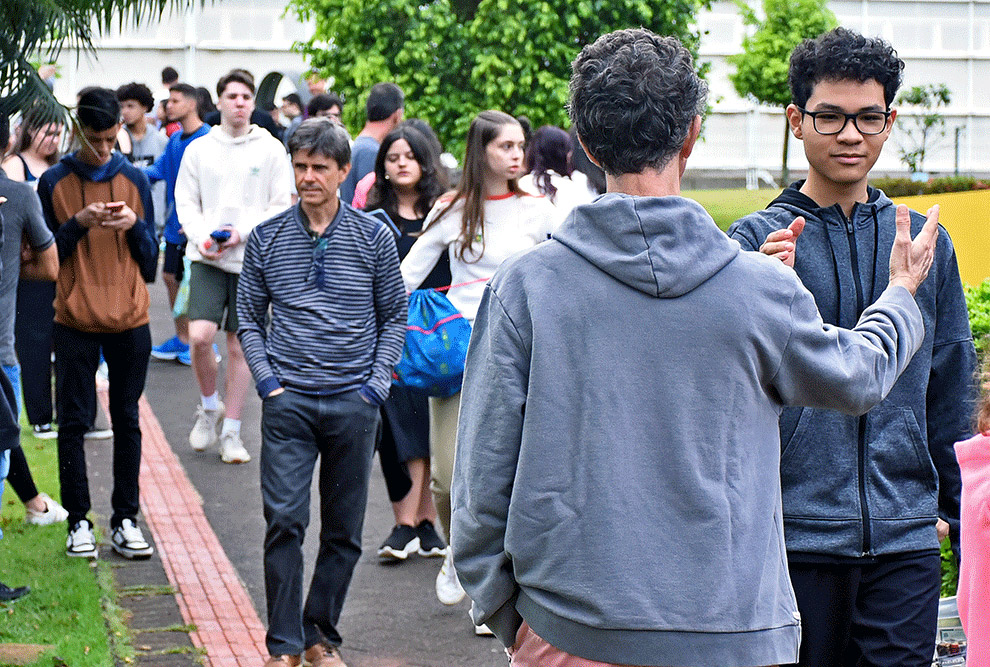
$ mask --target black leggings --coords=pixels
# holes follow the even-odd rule
[[[45,281],[21,280],[17,286],[17,316],[15,322],[15,348],[20,367],[25,410],[29,423],[33,425],[47,424],[53,422],[52,395],[52,367],[51,360],[54,311],[55,282]]]

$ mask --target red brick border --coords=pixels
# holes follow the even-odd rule
[[[194,625],[197,629],[190,633],[192,643],[206,651],[206,664],[212,667],[259,667],[267,657],[264,626],[255,611],[251,600],[203,512],[202,501],[167,441],[160,424],[146,399],[142,396],[139,406],[142,441],[142,458],[140,475],[141,503],[145,521],[158,549],[168,579],[176,591],[176,600],[186,623]],[[104,410],[108,410],[106,391],[99,391]]]

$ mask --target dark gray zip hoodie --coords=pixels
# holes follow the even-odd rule
[[[781,415],[781,471],[785,532],[790,557],[807,561],[828,561],[938,549],[934,520],[940,513],[949,523],[957,540],[961,483],[953,445],[971,435],[976,357],[952,242],[943,227],[940,231],[931,273],[915,294],[927,329],[922,346],[884,401],[864,415],[855,417],[828,410],[788,408]],[[770,232],[785,227],[801,214],[807,222],[795,252],[795,272],[814,296],[825,323],[847,327],[887,288],[889,256],[896,229],[894,203],[880,190],[870,188],[868,202],[856,205],[848,219],[838,205],[822,208],[800,191],[801,181],[786,189],[767,209],[741,218],[728,231],[746,249],[757,250]],[[925,217],[912,211],[912,235],[919,233]]]
[[[921,342],[925,330],[916,304],[904,288],[887,289],[852,331],[823,325],[812,298],[792,270],[727,238],[697,203],[679,197],[645,198],[611,194],[575,209],[551,240],[504,262],[487,289],[475,323],[462,393],[453,491],[452,544],[458,574],[473,602],[475,623],[487,623],[507,647],[513,644],[522,617],[550,644],[578,656],[611,663],[637,665],[761,665],[796,662],[800,637],[799,620],[786,565],[779,488],[779,413],[786,403],[827,407],[852,414],[864,413],[884,396]]]

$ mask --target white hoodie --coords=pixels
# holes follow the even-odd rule
[[[285,210],[291,205],[290,192],[292,173],[283,145],[263,128],[252,125],[244,136],[232,137],[219,126],[213,127],[207,135],[190,144],[183,155],[175,187],[175,203],[178,220],[188,240],[186,254],[189,259],[215,266],[229,273],[240,273],[247,237],[257,224]],[[200,254],[199,246],[215,230],[226,224],[233,226],[241,236],[241,244],[224,251],[218,260],[207,260]]]

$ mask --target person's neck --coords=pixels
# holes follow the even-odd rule
[[[414,219],[418,217],[418,212],[416,209],[416,204],[420,195],[414,189],[410,190],[400,190],[396,187],[395,191],[397,200],[397,208],[400,216],[409,219]]]
[[[222,116],[220,126],[223,130],[225,132],[232,137],[237,138],[245,135],[249,132],[251,127],[250,123],[246,123],[242,126],[238,126],[236,127],[225,121]]]
[[[139,141],[143,139],[147,130],[147,124],[143,116],[139,120],[132,124],[128,124],[127,128],[132,137],[133,138]]]
[[[868,201],[868,184],[865,178],[861,181],[849,184],[827,181],[812,170],[799,190],[818,204],[822,208],[827,208],[838,204],[847,217],[851,216],[853,209],[857,203],[864,203]]]
[[[501,177],[486,177],[484,185],[484,194],[485,198],[490,198],[503,196],[510,192],[508,181]]]
[[[300,200],[300,206],[305,215],[308,220],[310,229],[315,233],[319,235],[323,234],[336,217],[340,207],[340,203],[339,198],[334,197],[331,201],[322,206],[315,207],[309,206],[304,202]]]
[[[673,159],[669,165],[661,171],[647,168],[641,172],[616,175],[606,174],[606,192],[648,197],[658,197],[680,195],[680,174]]]
[[[392,130],[392,124],[387,120],[381,121],[368,121],[358,136],[365,136],[373,139],[380,144],[386,134]]]
[[[180,123],[182,127],[182,132],[187,135],[197,131],[205,123],[199,118],[198,113],[193,113],[181,119]]]

